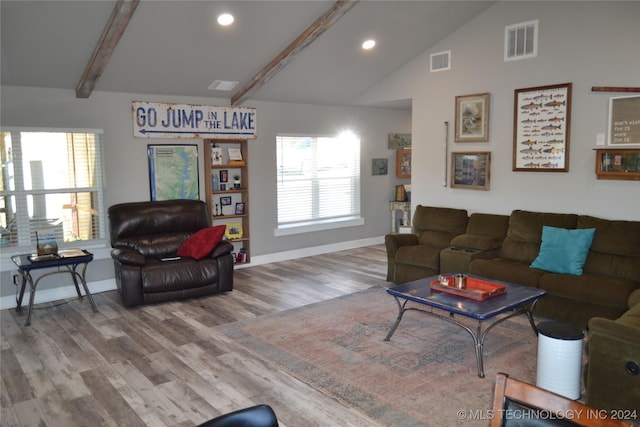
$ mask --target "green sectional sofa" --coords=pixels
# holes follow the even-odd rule
[[[640,290],[635,290],[628,299],[629,310],[615,320],[598,317],[592,318],[588,324],[588,362],[584,372],[586,391],[586,403],[590,406],[611,411],[617,411],[622,409],[628,411],[635,411],[634,421],[640,421]]]
[[[509,215],[473,213],[465,220],[461,210],[437,207],[417,206],[413,219],[417,235],[387,235],[385,239],[389,264],[387,280],[398,284],[441,273],[460,272],[544,289],[548,294],[536,304],[534,316],[567,322],[588,330],[588,346],[589,362],[585,374],[588,404],[600,409],[628,409],[640,411],[640,221],[609,220],[586,215],[515,210]],[[551,263],[562,264],[566,254],[573,268],[555,270],[557,266],[547,266],[549,253],[556,254]],[[584,255],[577,270],[574,266],[576,249]],[[590,235],[588,240],[572,240],[576,236]],[[551,246],[555,252],[547,252]]]

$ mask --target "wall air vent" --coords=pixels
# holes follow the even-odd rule
[[[442,52],[435,53],[430,55],[430,71],[433,72],[449,70],[451,69],[451,51],[446,51]]]
[[[505,43],[504,62],[530,58],[537,56],[538,26],[538,20],[535,20],[527,22],[511,25],[505,27]]]

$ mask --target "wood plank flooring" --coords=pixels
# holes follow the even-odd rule
[[[126,309],[121,304],[117,290],[93,295],[100,313],[93,313],[87,300],[72,299],[39,305],[34,311],[31,326],[25,328],[26,310],[19,314],[13,308],[0,312],[1,343],[0,426],[193,426],[224,413],[261,403],[269,404],[274,408],[281,426],[376,426],[375,422],[361,413],[344,406],[285,373],[272,367],[234,346],[231,339],[216,330],[217,326],[281,311],[386,284],[386,254],[383,244],[368,247],[236,270],[233,292],[205,298]]]

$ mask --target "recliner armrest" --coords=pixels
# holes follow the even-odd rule
[[[146,263],[146,259],[143,255],[138,252],[131,249],[123,248],[116,248],[111,250],[111,257],[115,260],[123,264],[143,265]]]
[[[477,234],[466,233],[458,236],[452,239],[451,246],[455,247],[481,250],[482,251],[496,249],[500,248],[502,245],[503,238],[499,237]]]
[[[385,237],[385,243],[388,257],[392,257],[396,254],[397,249],[403,246],[411,246],[419,244],[418,236],[414,234],[387,234]]]
[[[232,245],[229,241],[223,240],[219,242],[219,243],[209,255],[209,257],[214,258],[231,253],[234,249],[233,245]]]

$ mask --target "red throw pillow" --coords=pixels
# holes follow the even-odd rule
[[[187,239],[177,251],[177,255],[181,257],[190,257],[198,260],[203,258],[213,251],[213,250],[222,239],[226,229],[226,225],[220,225],[218,226],[210,227],[200,230]]]

